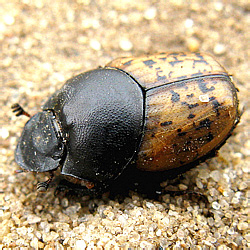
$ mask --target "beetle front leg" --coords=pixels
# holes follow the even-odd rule
[[[11,106],[13,113],[16,113],[16,116],[19,116],[24,115],[28,117],[31,117],[31,115],[26,112],[21,106],[20,104],[16,103]]]
[[[41,182],[37,183],[37,191],[40,192],[46,192],[49,186],[49,185],[52,181],[54,177],[54,175],[52,171],[50,172],[50,176],[48,180],[44,182]]]

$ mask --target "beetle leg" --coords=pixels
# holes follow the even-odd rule
[[[82,181],[82,185],[83,183],[88,189],[92,189],[95,185],[93,182],[87,181]]]
[[[37,191],[40,192],[46,192],[49,186],[49,185],[52,181],[54,177],[54,175],[52,171],[50,172],[50,176],[48,180],[44,182],[41,182],[37,183]]]
[[[17,171],[16,169],[14,173],[17,174],[25,172],[27,172],[22,169],[18,169]]]
[[[11,108],[14,113],[16,113],[16,116],[19,116],[24,115],[28,117],[31,117],[31,115],[26,112],[20,105],[21,104],[16,103],[12,105]]]

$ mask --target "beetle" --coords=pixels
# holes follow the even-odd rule
[[[113,60],[105,66],[78,75],[70,79],[46,101],[41,112],[31,116],[18,104],[11,106],[18,117],[22,114],[31,117],[25,126],[15,152],[15,160],[25,171],[42,172],[50,172],[50,178],[46,181],[37,184],[38,191],[46,191],[53,178],[53,172],[60,167],[60,173],[69,182],[79,186],[86,194],[99,192],[107,189],[110,184],[127,169],[134,168],[141,171],[166,173],[171,170],[176,172],[183,167],[210,156],[220,148],[231,134],[240,119],[238,105],[237,90],[225,69],[209,55],[202,53],[169,52],[136,57],[123,57]]]

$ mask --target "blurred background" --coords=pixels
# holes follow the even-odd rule
[[[223,0],[208,1],[160,0],[156,1],[138,0],[53,0],[12,0],[6,1],[0,0],[0,53],[1,101],[1,126],[0,130],[1,148],[1,163],[0,170],[2,185],[1,200],[3,220],[0,235],[0,246],[31,246],[37,248],[74,246],[79,248],[89,246],[109,247],[116,246],[130,247],[203,246],[219,246],[232,247],[245,246],[247,241],[244,203],[244,197],[246,189],[245,171],[249,158],[250,143],[248,139],[249,123],[249,16],[250,4],[248,0]],[[182,184],[203,192],[209,197],[209,208],[215,211],[208,221],[203,218],[204,213],[202,205],[196,204],[195,221],[196,229],[191,226],[192,222],[188,221],[188,228],[193,228],[192,232],[182,228],[183,221],[191,211],[185,208],[192,206],[167,196],[160,202],[146,200],[138,194],[131,194],[122,204],[114,200],[92,200],[88,202],[81,198],[59,198],[54,196],[52,191],[42,195],[35,192],[35,185],[38,177],[31,173],[16,175],[12,174],[18,168],[13,155],[17,139],[27,119],[23,117],[17,118],[12,115],[10,108],[11,104],[18,102],[32,114],[38,111],[47,98],[69,78],[79,73],[107,64],[110,60],[123,56],[140,55],[167,51],[200,51],[210,53],[222,64],[233,77],[239,92],[241,106],[246,108],[235,134],[221,150],[221,157],[212,160],[187,174]],[[220,203],[220,186],[231,188],[232,195],[226,205]],[[204,185],[204,178],[199,178],[199,170],[209,172]],[[176,212],[174,221],[168,217],[170,211]],[[230,203],[234,194],[237,198],[235,203]],[[214,176],[222,176],[223,184]],[[215,189],[216,197],[211,192],[211,186]],[[168,218],[162,225],[160,221],[164,218]]]

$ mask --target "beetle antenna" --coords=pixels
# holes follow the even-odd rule
[[[31,115],[26,112],[21,106],[20,104],[16,103],[12,105],[11,108],[14,113],[16,113],[16,116],[19,116],[24,115],[28,117],[31,117]]]
[[[54,175],[52,171],[50,172],[50,176],[48,180],[44,182],[39,182],[37,185],[37,191],[40,192],[46,192],[49,186],[49,185],[52,181],[54,177]]]

